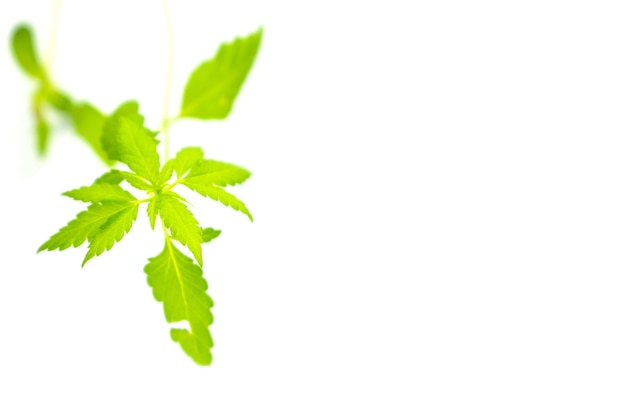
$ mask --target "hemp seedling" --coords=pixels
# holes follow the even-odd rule
[[[19,25],[13,34],[12,45],[17,64],[39,85],[32,100],[38,135],[38,149],[42,154],[49,146],[49,126],[43,115],[43,107],[48,104],[69,118],[79,136],[86,140],[98,156],[108,165],[122,163],[127,169],[112,168],[89,185],[63,193],[63,195],[88,204],[87,208],[40,246],[38,252],[59,250],[86,245],[87,249],[83,264],[109,250],[129,232],[138,215],[140,207],[144,205],[152,230],[159,224],[164,236],[164,246],[162,252],[149,259],[144,269],[156,300],[163,303],[167,323],[188,322],[188,329],[170,328],[171,337],[199,365],[211,364],[213,341],[208,327],[214,322],[211,310],[213,303],[207,292],[208,285],[203,275],[202,245],[218,237],[221,230],[201,226],[189,208],[188,202],[176,191],[177,187],[185,187],[204,197],[208,197],[244,214],[252,221],[253,217],[245,204],[223,188],[243,183],[252,175],[248,170],[233,164],[205,158],[203,150],[199,147],[182,148],[171,160],[167,156],[167,130],[171,122],[187,118],[206,120],[225,119],[229,114],[236,98],[254,62],[261,43],[262,30],[221,45],[215,56],[197,67],[192,73],[185,87],[179,112],[174,118],[165,115],[160,132],[149,129],[136,101],[126,101],[108,116],[89,103],[77,103],[56,87],[35,52],[32,32],[27,25]],[[159,136],[165,141],[166,149],[163,159],[158,151]]]

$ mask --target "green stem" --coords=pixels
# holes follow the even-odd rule
[[[169,125],[171,120],[169,116],[170,96],[172,80],[173,64],[173,34],[171,18],[169,7],[168,0],[162,0],[162,1],[166,23],[167,39],[167,55],[168,53],[167,63],[166,84],[164,97],[163,118],[161,126],[163,135],[164,157],[166,162],[169,158],[170,153],[169,132]]]
[[[49,75],[52,71],[52,68],[56,50],[58,30],[59,27],[60,13],[62,6],[62,0],[54,0],[52,10],[47,47],[44,64]]]

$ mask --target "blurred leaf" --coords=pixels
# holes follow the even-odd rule
[[[12,36],[12,51],[17,62],[23,71],[30,75],[43,81],[45,81],[45,72],[35,52],[34,45],[34,36],[30,27],[25,24],[20,24],[15,29]]]
[[[211,59],[199,65],[192,73],[185,88],[179,117],[187,117],[207,120],[212,119],[223,119],[227,117],[240,90],[253,64],[259,48],[262,36],[262,28],[245,38],[237,38],[233,41],[221,45],[216,55]]]
[[[101,138],[103,133],[103,129],[106,121],[106,116],[95,107],[88,103],[81,103],[72,107],[70,114],[76,131],[92,148],[101,159],[109,166],[114,164],[114,161],[110,160],[107,155],[102,146]]]
[[[221,233],[221,230],[219,230],[211,228],[206,228],[202,229],[202,241],[203,243],[207,243],[218,237]]]

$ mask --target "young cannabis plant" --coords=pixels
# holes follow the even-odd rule
[[[208,328],[213,322],[211,297],[207,294],[208,285],[203,275],[202,244],[219,237],[220,230],[201,226],[189,208],[189,203],[176,191],[183,186],[204,197],[208,197],[244,214],[252,221],[252,215],[244,203],[223,188],[244,183],[252,175],[248,170],[233,164],[205,158],[201,147],[182,148],[173,159],[167,159],[167,147],[163,162],[158,152],[158,133],[147,128],[136,101],[126,101],[107,117],[88,104],[74,104],[69,96],[59,93],[65,104],[58,107],[69,113],[78,132],[89,132],[95,150],[107,164],[123,163],[127,169],[112,168],[89,185],[62,194],[88,204],[87,208],[40,246],[38,252],[58,250],[88,245],[83,264],[109,250],[130,231],[142,205],[153,230],[159,225],[163,232],[164,246],[162,252],[149,259],[144,269],[156,300],[162,302],[167,323],[187,322],[186,328],[172,328],[169,335],[199,365],[211,364],[213,341]],[[214,57],[198,66],[192,73],[185,87],[179,114],[173,118],[165,117],[162,126],[167,146],[167,129],[171,122],[186,118],[208,120],[226,118],[252,66],[260,45],[262,33],[260,29],[255,33],[222,45]],[[14,32],[13,43],[15,56],[22,69],[40,81],[42,94],[48,102],[54,103],[56,91],[33,53],[31,33],[25,26],[21,26]],[[40,135],[40,150],[45,148],[46,138]],[[45,121],[37,119],[39,125],[45,126]]]
[[[212,358],[210,350],[213,344],[208,328],[213,320],[211,313],[212,301],[206,293],[207,284],[202,275],[202,244],[218,236],[221,231],[201,227],[182,196],[175,192],[176,186],[184,186],[205,197],[209,197],[244,213],[252,220],[252,216],[244,204],[222,187],[243,183],[250,175],[250,171],[228,163],[205,159],[202,150],[196,147],[182,149],[175,157],[162,165],[158,154],[155,133],[145,128],[136,102],[127,102],[119,107],[106,122],[102,137],[103,148],[110,159],[124,163],[131,171],[113,169],[99,178],[91,185],[67,192],[63,195],[90,204],[87,208],[41,246],[38,250],[62,250],[88,243],[88,249],[82,264],[111,248],[129,232],[138,214],[139,207],[145,204],[151,227],[155,228],[159,218],[165,239],[164,249],[159,255],[150,259],[144,270],[156,299],[164,304],[166,320],[171,323],[187,320],[190,329],[171,329],[171,337],[199,364],[209,364]],[[148,196],[140,200],[121,186],[122,181],[143,192]],[[187,247],[194,259],[189,258],[176,246],[175,241]]]

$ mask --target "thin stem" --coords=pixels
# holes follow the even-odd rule
[[[47,47],[44,63],[49,73],[51,72],[56,51],[59,23],[60,17],[60,13],[62,6],[62,0],[54,0],[52,10],[49,31]]]
[[[171,120],[169,116],[170,96],[172,80],[173,64],[173,33],[171,17],[168,0],[162,0],[166,24],[167,36],[167,63],[166,84],[164,97],[163,116],[161,127],[162,127],[164,150],[164,157],[166,161],[169,159],[170,150],[169,135],[169,125]]]

